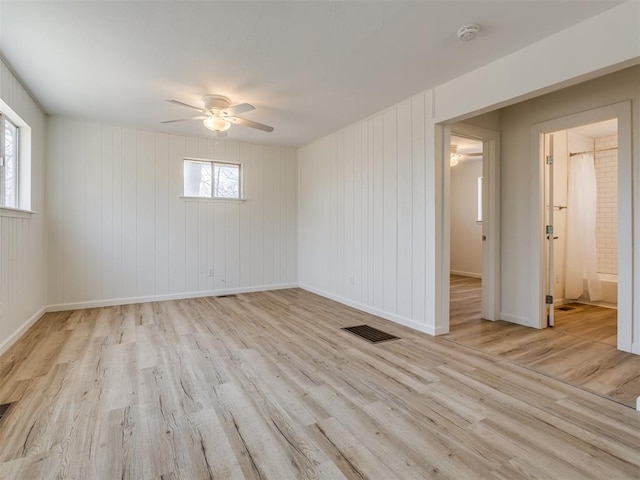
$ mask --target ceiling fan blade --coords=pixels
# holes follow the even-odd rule
[[[184,103],[176,100],[168,99],[166,101],[174,104],[193,109],[194,109],[199,111],[205,114],[206,110],[200,107],[195,106]]]
[[[229,115],[235,115],[245,113],[250,111],[255,110],[256,107],[250,104],[246,103],[242,103],[242,104],[231,105],[223,110]]]
[[[225,119],[236,124],[257,129],[267,132],[272,132],[275,128],[270,126],[256,122],[239,117],[230,116]]]
[[[185,118],[181,119],[177,119],[165,121],[160,122],[166,124],[170,123],[174,123],[186,121],[199,120],[203,120],[207,118],[207,116],[199,116],[197,117]]]

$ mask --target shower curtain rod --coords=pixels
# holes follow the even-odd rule
[[[610,148],[605,148],[597,150],[594,150],[579,152],[570,153],[569,156],[573,156],[588,153],[593,153],[610,150],[616,150],[619,148],[617,147],[608,147]]]

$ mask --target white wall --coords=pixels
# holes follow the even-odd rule
[[[426,176],[425,151],[431,145],[425,133],[427,123],[426,116],[430,114],[430,94],[421,94],[409,100],[312,143],[299,150],[299,195],[300,283],[302,287],[340,301],[431,333],[426,323],[426,312],[432,308],[425,294],[428,271],[433,271],[433,262],[428,262],[426,256]]]
[[[44,193],[46,120],[43,112],[4,63],[0,59],[0,99],[5,103],[31,127],[32,144],[31,153],[31,209],[39,213],[33,214],[21,214],[0,209],[0,354],[6,350],[22,333],[43,314],[46,303],[46,246]]]
[[[558,90],[564,86],[568,86],[640,63],[640,2],[632,0],[567,29],[435,88],[433,118],[438,136],[443,132],[436,124],[464,120],[470,117]],[[427,184],[428,191],[434,189],[435,202],[427,205],[427,213],[434,212],[434,226],[435,242],[427,244],[427,258],[433,257],[437,259],[433,283],[427,282],[427,296],[434,295],[435,313],[433,329],[437,332],[447,333],[449,324],[447,306],[449,302],[448,269],[444,262],[446,230],[444,221],[446,209],[444,172],[438,166],[445,154],[441,146],[436,143],[435,148],[427,151],[427,171],[434,163],[435,173],[433,185]],[[508,246],[502,245],[501,250],[509,249],[509,269],[525,276],[535,268],[532,259],[539,256],[539,251],[532,256],[530,247],[533,223],[537,224],[538,198],[530,197],[517,204],[500,201],[512,210],[510,214],[531,223],[525,230],[519,230],[511,224],[501,224],[502,239],[508,239]],[[531,295],[531,283],[512,276],[508,279],[502,278],[502,319],[538,327],[540,319],[532,313],[537,309],[537,294]],[[537,179],[538,165],[529,165],[530,171],[523,170],[502,152],[502,169],[506,166],[509,172],[517,172],[518,178],[505,181],[505,171],[501,172],[502,188],[510,194],[530,190],[532,174]],[[531,147],[530,136],[520,132],[520,152],[508,152],[515,157],[528,156]],[[590,94],[592,103],[598,104],[602,99],[599,92],[593,90]],[[640,342],[640,327],[634,329],[635,342]],[[636,324],[640,326],[640,310],[634,314]],[[512,295],[515,290],[521,293],[516,298]],[[575,112],[585,108],[577,104]],[[505,261],[503,257],[501,270],[505,269]],[[640,270],[635,281],[640,281]],[[548,115],[545,120],[555,118]]]
[[[49,148],[47,187],[47,209],[49,217],[49,304],[53,310],[155,299],[187,297],[230,291],[246,291],[290,285],[297,283],[297,199],[296,194],[297,166],[295,149],[243,144],[209,138],[188,137],[62,117],[51,117],[49,125]],[[184,156],[242,162],[245,202],[182,199],[182,164]],[[213,277],[208,277],[208,270],[213,268]]]
[[[258,197],[240,205],[190,203],[176,199],[179,178],[174,161],[184,152],[212,151],[209,141],[65,119],[53,119],[47,186],[50,240],[48,277],[44,252],[42,169],[34,168],[34,209],[42,212],[28,221],[2,218],[2,315],[0,340],[3,344],[43,306],[45,277],[50,287],[49,303],[61,307],[114,302],[130,299],[198,294],[232,284],[244,288],[295,281],[295,184],[287,197],[285,209],[271,209],[269,195],[280,195],[280,188],[271,188],[271,169],[261,169],[259,157],[280,158],[279,149],[225,143],[225,155],[247,158],[257,169],[253,178]],[[449,298],[442,286],[439,262],[442,176],[436,158],[441,149],[436,123],[469,116],[503,106],[637,62],[640,56],[640,3],[632,0],[566,30],[313,143],[300,150],[300,280],[311,289],[431,333],[447,332],[446,318],[438,312]],[[43,165],[45,119],[3,65],[1,92],[34,127],[34,166]],[[504,217],[510,273],[526,271],[531,265],[517,258],[528,247],[530,223],[520,230],[516,228],[531,215],[531,207],[527,199]],[[527,159],[512,146],[526,144],[519,130],[504,163],[507,201],[527,191]],[[626,97],[637,99],[637,77],[621,91],[590,92],[581,102],[559,97],[558,108],[540,110],[537,119]],[[503,280],[503,308],[509,312],[530,311],[526,280],[509,278]],[[202,275],[213,262],[217,275],[212,279]],[[640,188],[640,168],[634,167],[634,188]],[[284,223],[279,234],[273,228],[272,215]],[[634,100],[634,122],[638,125],[638,102]],[[17,287],[7,279],[18,279],[28,288]],[[640,328],[635,328],[635,342],[640,345]],[[634,159],[639,157],[636,131]],[[160,186],[164,181],[171,187],[170,193]],[[224,216],[225,229],[216,228]]]
[[[441,123],[463,119],[573,84],[638,62],[640,58],[640,2],[629,1],[512,54],[451,81],[299,149],[300,281],[304,287],[356,307],[431,333],[439,334],[448,332],[448,316],[444,314],[449,292],[443,285],[445,273],[442,267],[443,232],[440,226],[443,215],[443,167],[436,159],[442,158]],[[511,319],[526,322],[531,302],[528,280],[519,279],[514,272],[529,272],[531,265],[526,256],[530,249],[530,219],[533,212],[529,197],[514,205],[508,202],[530,190],[528,157],[530,145],[530,131],[516,132],[517,149],[503,154],[503,184],[510,210],[502,227],[507,257],[502,259],[504,270],[508,270],[501,291],[503,313]],[[424,143],[424,147],[414,148],[409,157],[414,168],[411,178],[415,181],[411,194],[414,200],[410,214],[394,198],[394,193],[408,194],[395,177],[393,148],[405,144],[399,138],[407,135]],[[410,234],[412,260],[425,258],[425,271],[421,263],[410,272],[403,265],[408,249],[406,245],[406,226],[413,221],[421,227]],[[343,239],[339,231],[346,215],[348,222],[352,215],[340,205],[354,195],[354,218],[353,240],[348,236]],[[557,110],[575,111],[603,102],[599,92],[589,92],[591,98]],[[424,105],[424,125],[400,112],[409,103],[413,106],[417,103]],[[351,163],[355,164],[353,193],[349,187],[351,180],[339,176]],[[353,138],[356,145],[361,137],[362,151],[351,152],[345,145]],[[355,256],[354,286],[350,286],[350,257]],[[426,177],[423,188],[415,171]],[[621,97],[610,92],[603,97]],[[528,221],[526,228],[519,228],[520,223]],[[500,116],[488,116],[492,122]],[[358,283],[358,266],[362,272]],[[396,160],[406,162],[399,154]]]
[[[475,160],[469,161],[462,161],[450,169],[451,228],[450,238],[451,248],[450,268],[452,273],[469,276],[482,277],[482,224],[477,222],[477,179],[482,176],[482,161]]]

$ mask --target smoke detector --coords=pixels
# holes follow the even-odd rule
[[[480,30],[480,26],[476,24],[471,24],[462,26],[458,29],[457,34],[458,38],[462,41],[469,41],[475,38]]]

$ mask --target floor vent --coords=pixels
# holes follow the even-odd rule
[[[565,311],[570,311],[575,309],[575,307],[565,306],[559,306],[561,307],[556,307],[556,310]]]
[[[382,331],[372,327],[368,325],[357,325],[359,326],[346,327],[342,328],[342,329],[361,337],[367,340],[372,343],[378,343],[393,340],[401,338]]]
[[[224,295],[218,295],[217,298],[223,298],[236,297],[236,294],[228,294]]]
[[[3,421],[8,415],[11,409],[14,405],[16,403],[9,403],[5,404],[1,404],[0,407],[0,425],[2,425]]]

